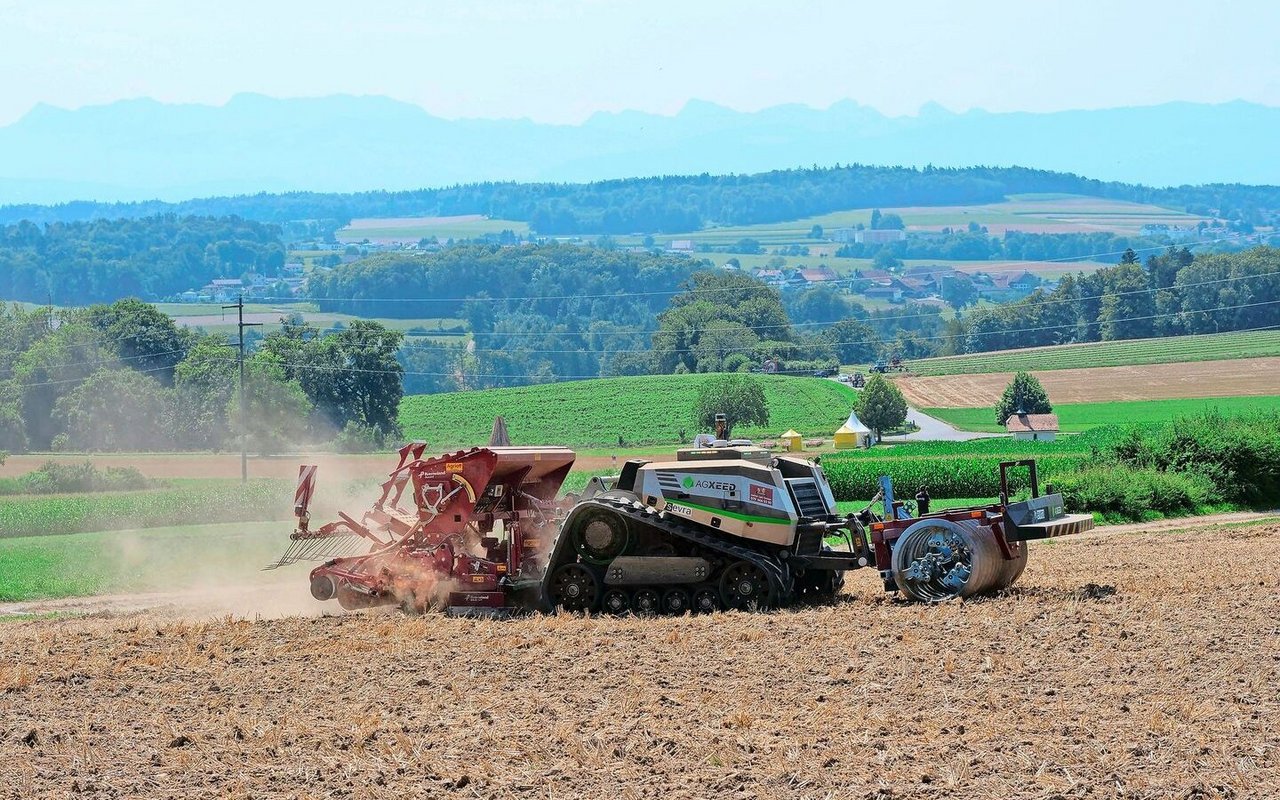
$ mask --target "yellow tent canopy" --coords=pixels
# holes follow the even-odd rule
[[[848,449],[869,446],[871,431],[857,418],[856,412],[851,411],[848,420],[835,432],[834,441],[836,449]]]

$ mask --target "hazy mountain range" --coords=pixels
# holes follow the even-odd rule
[[[752,172],[785,167],[847,163],[955,166],[1020,165],[1158,186],[1223,182],[1280,184],[1280,109],[1238,101],[1215,105],[1186,103],[1058,113],[956,113],[928,104],[916,116],[890,117],[848,100],[822,110],[791,104],[748,114],[695,100],[672,117],[639,112],[599,113],[577,126],[541,124],[526,120],[448,120],[432,116],[418,106],[378,96],[279,99],[241,93],[222,106],[167,104],[144,98],[70,110],[41,105],[0,131],[0,203],[50,203],[71,200],[178,200],[202,196],[299,190],[346,191],[417,188],[488,180],[573,181],[665,174]]]

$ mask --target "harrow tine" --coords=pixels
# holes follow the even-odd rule
[[[321,561],[361,554],[370,549],[369,540],[356,533],[347,533],[342,535],[298,538],[293,539],[284,553],[275,561],[264,567],[264,571],[271,570],[303,561]]]

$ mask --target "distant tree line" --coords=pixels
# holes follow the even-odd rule
[[[275,276],[280,274],[285,255],[278,227],[235,217],[204,217],[169,215],[83,222],[55,222],[44,226],[25,221],[0,227],[0,299],[72,305],[111,301],[130,296],[158,299],[202,286],[216,278],[237,278],[251,272]]]
[[[243,430],[253,452],[273,453],[299,444],[332,440],[345,449],[368,449],[399,435],[398,408],[403,391],[396,356],[402,335],[371,322],[356,322],[340,333],[327,336],[304,326],[287,326],[266,336],[247,362],[245,414],[240,414],[236,352],[221,338],[183,329],[151,305],[133,298],[75,310],[24,309],[17,305],[0,307],[0,337],[7,345],[0,353],[0,450],[78,451],[224,449],[236,448]]]
[[[557,244],[512,247],[467,244],[432,253],[395,253],[378,255],[311,277],[307,293],[321,309],[370,317],[464,319],[472,338],[465,340],[426,335],[409,337],[400,352],[408,392],[415,393],[542,382],[563,378],[647,373],[648,336],[656,329],[656,317],[691,274],[709,264],[682,256],[630,252]],[[416,332],[430,335],[430,325]]]
[[[1185,248],[1172,248],[1143,262],[1132,251],[1123,256],[1119,265],[1091,273],[1065,276],[1052,291],[1037,290],[1022,301],[978,309],[964,316],[963,328],[939,344],[939,353],[976,352],[1067,343],[1211,333],[1280,326],[1280,277],[1280,248],[1257,247],[1235,253],[1193,254]]]
[[[396,192],[376,191],[344,194],[304,192],[207,198],[180,202],[101,203],[77,202],[51,206],[20,205],[0,208],[0,222],[63,222],[166,214],[240,217],[279,224],[312,221],[312,233],[323,233],[354,218],[475,214],[528,222],[536,233],[546,235],[581,234],[677,233],[696,230],[712,223],[734,225],[776,222],[853,208],[990,203],[1017,193],[1068,193],[1176,207],[1196,213],[1263,224],[1280,208],[1280,187],[1219,184],[1159,188],[1094,180],[1071,174],[1017,167],[915,168],[854,165],[773,171],[749,175],[703,175],[621,179],[578,184],[493,182]],[[308,233],[305,226],[290,232]]]

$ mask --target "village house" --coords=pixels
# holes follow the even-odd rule
[[[761,268],[753,271],[754,277],[770,286],[780,287],[786,284],[786,277],[782,269]]]
[[[227,302],[236,298],[244,289],[243,281],[239,279],[214,279],[199,291],[216,302]]]
[[[1008,417],[1005,423],[1005,428],[1017,440],[1042,441],[1054,441],[1059,430],[1059,422],[1056,414],[1015,414]]]

